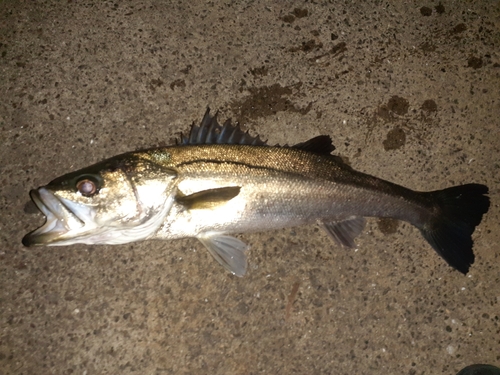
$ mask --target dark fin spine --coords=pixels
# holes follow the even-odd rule
[[[222,144],[237,144],[244,145],[267,146],[266,142],[262,141],[259,136],[254,137],[249,134],[250,133],[242,131],[239,125],[232,125],[229,119],[222,126],[218,123],[217,118],[218,112],[213,116],[210,115],[210,109],[208,108],[199,126],[193,124],[188,137],[181,134],[181,140],[175,143],[182,145]]]
[[[427,193],[436,206],[436,213],[431,221],[419,228],[423,236],[447,263],[465,275],[474,261],[474,256],[472,248],[473,244],[472,235],[476,227],[481,221],[484,214],[488,211],[490,203],[487,186],[478,184],[467,184]]]

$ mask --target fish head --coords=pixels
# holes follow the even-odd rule
[[[176,172],[152,160],[135,154],[124,154],[83,169],[69,173],[53,180],[47,185],[31,191],[29,195],[38,208],[47,218],[44,225],[26,235],[23,239],[24,246],[46,245],[53,246],[79,243],[90,244],[118,244],[142,240],[157,232],[173,203],[173,186],[176,176]]]

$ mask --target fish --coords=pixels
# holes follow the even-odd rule
[[[332,153],[335,149],[329,136],[322,135],[292,146],[270,145],[258,136],[253,136],[228,120],[220,126],[216,114],[212,116],[208,107],[200,125],[193,124],[188,135],[182,135],[175,145],[125,153],[54,179],[46,185],[30,191],[30,197],[46,220],[42,226],[24,236],[21,242],[26,246],[61,246],[77,244],[102,244],[117,245],[146,240],[170,240],[196,237],[225,269],[240,277],[246,273],[248,244],[233,235],[314,224],[319,224],[333,241],[344,247],[356,248],[355,238],[362,233],[367,217],[390,218],[410,223],[418,229],[430,245],[449,265],[465,275],[474,261],[472,234],[489,208],[488,186],[472,183],[426,192],[416,191],[355,170]]]

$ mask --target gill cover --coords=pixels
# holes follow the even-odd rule
[[[67,245],[76,243],[93,244],[118,244],[142,240],[150,236],[158,229],[173,203],[173,198],[170,193],[172,183],[176,176],[176,172],[155,162],[154,157],[147,153],[131,153],[120,155],[89,167],[61,176],[45,186],[30,192],[32,200],[46,217],[46,223],[23,238],[24,246],[43,245]]]

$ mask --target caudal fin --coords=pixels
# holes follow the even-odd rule
[[[437,211],[433,221],[425,224],[419,229],[425,238],[437,252],[450,265],[462,273],[466,274],[474,260],[474,256],[472,248],[473,242],[471,237],[477,225],[481,222],[483,214],[487,212],[490,205],[490,201],[488,195],[488,187],[480,184],[466,184],[428,193],[436,203]]]

